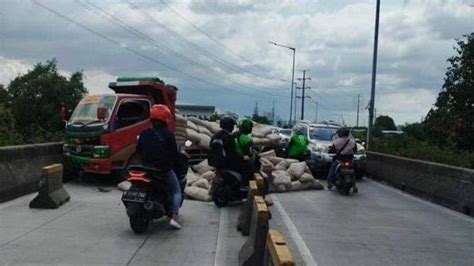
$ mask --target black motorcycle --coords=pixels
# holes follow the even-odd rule
[[[355,186],[355,174],[352,161],[350,160],[337,160],[338,165],[337,165],[335,173],[336,174],[335,183],[336,184],[334,184],[339,192],[344,195],[349,195],[351,190],[352,189],[354,193],[355,193],[359,192]]]
[[[242,177],[240,173],[226,169],[220,169],[216,171],[216,176],[212,183],[212,185],[209,193],[212,197],[214,204],[219,207],[224,207],[233,202],[241,201],[247,197],[248,191],[248,187],[242,187]]]
[[[171,196],[170,191],[161,171],[155,168],[138,165],[128,166],[129,175],[128,180],[131,184],[130,189],[123,192],[122,201],[126,208],[132,230],[138,234],[146,231],[151,221],[155,219],[159,219],[170,214],[169,208],[171,200]],[[184,198],[184,190],[187,182],[186,175],[188,166],[186,154],[181,154],[179,166],[175,171],[179,181],[182,194],[181,206],[183,204]]]

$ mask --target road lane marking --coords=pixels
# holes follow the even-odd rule
[[[271,195],[274,205],[280,214],[290,234],[290,236],[295,244],[306,266],[307,265],[316,266],[318,265],[305,243],[298,231],[296,227],[291,220],[289,216],[281,204],[276,196],[273,194]]]
[[[226,238],[228,234],[228,226],[229,214],[228,207],[223,207],[225,208],[220,208],[220,215],[219,226],[217,238],[216,251],[214,265],[216,266],[227,265],[227,247]]]
[[[468,216],[455,211],[448,208],[423,199],[407,193],[400,190],[381,183],[367,178],[364,180],[368,181],[373,184],[384,189],[388,190],[413,200],[441,211],[447,214],[449,214],[456,217],[469,222],[474,223],[474,219]]]

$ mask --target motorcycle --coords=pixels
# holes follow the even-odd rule
[[[158,169],[152,167],[148,167],[140,165],[132,165],[127,168],[129,175],[127,180],[131,183],[131,188],[123,192],[122,201],[126,209],[127,215],[129,218],[130,225],[133,231],[138,234],[143,233],[147,230],[151,221],[162,218],[168,215],[171,197],[167,184],[163,178],[162,172]],[[179,164],[179,169],[175,169],[176,174],[180,183],[182,197],[181,206],[184,201],[184,190],[187,182],[186,177],[188,166],[188,158],[186,154],[180,153]],[[186,143],[186,146],[190,146],[191,144]]]
[[[247,197],[248,191],[248,187],[242,187],[242,175],[239,173],[231,170],[225,169],[220,169],[216,171],[216,176],[212,184],[209,193],[212,197],[214,204],[218,207],[224,207],[233,202],[241,201]]]
[[[338,164],[335,172],[336,176],[335,180],[335,184],[334,184],[339,192],[344,195],[349,195],[351,190],[352,189],[354,193],[355,193],[359,192],[355,186],[355,174],[353,164],[351,160],[338,160],[337,162]]]

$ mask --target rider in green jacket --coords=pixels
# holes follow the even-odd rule
[[[304,133],[305,128],[302,126],[296,126],[294,129],[294,134],[291,139],[288,145],[288,157],[294,159],[296,159],[300,161],[303,161],[307,159],[309,155],[309,152],[308,147],[309,141],[307,137]]]
[[[239,127],[239,131],[235,133],[234,137],[235,141],[236,152],[239,158],[241,163],[240,171],[245,181],[244,183],[246,186],[249,180],[253,179],[253,174],[258,171],[259,167],[259,160],[258,155],[255,151],[253,145],[253,139],[249,136],[252,131],[253,127],[253,122],[249,119],[245,119],[240,122]]]

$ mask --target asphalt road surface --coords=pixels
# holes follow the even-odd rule
[[[64,186],[71,195],[71,201],[56,210],[37,210],[28,208],[28,203],[36,194],[29,195],[0,205],[0,264],[106,264],[129,265],[238,265],[238,252],[245,240],[235,229],[239,206],[219,209],[209,203],[186,201],[181,211],[182,231],[170,230],[165,221],[157,221],[145,235],[135,235],[130,229],[124,207],[120,203],[120,191],[101,192],[94,186],[72,181]],[[360,182],[360,193],[354,196],[346,197],[332,191],[308,191],[272,195],[275,205],[271,208],[272,218],[270,226],[283,232],[287,238],[298,265],[474,265],[474,219],[402,193],[371,181]]]

